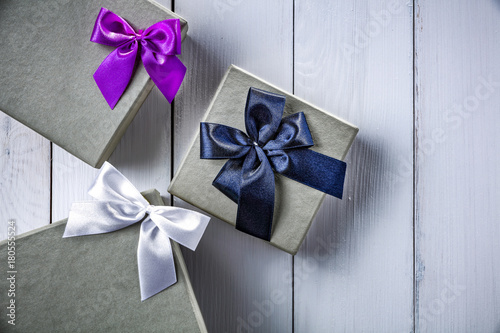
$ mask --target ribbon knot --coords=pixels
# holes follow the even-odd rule
[[[105,8],[101,8],[95,23],[90,41],[101,44],[116,47],[105,59],[98,68],[93,76],[101,92],[112,110],[124,92],[130,81],[134,70],[137,56],[139,52],[144,66],[151,79],[171,104],[185,76],[186,68],[176,56],[181,53],[181,29],[179,19],[170,19],[158,22],[146,29],[135,31],[127,21]]]
[[[71,237],[112,232],[124,228],[142,220],[137,251],[137,256],[141,294],[141,300],[145,300],[173,284],[177,281],[174,260],[170,240],[171,239],[191,249],[195,250],[208,224],[209,217],[199,213],[182,208],[166,206],[156,206],[149,204],[135,187],[117,170],[106,161],[101,169],[97,178],[89,191],[90,195],[99,200],[86,202],[74,203],[71,208],[63,237]]]
[[[250,87],[245,108],[245,120],[246,134],[238,129],[219,124],[201,122],[200,127],[200,158],[205,159],[229,159],[222,168],[214,180],[213,185],[232,200],[238,204],[236,228],[253,236],[269,241],[271,237],[274,208],[275,184],[273,171],[306,185],[341,199],[346,168],[344,162],[309,149],[314,143],[303,111],[282,118],[286,100],[285,96],[268,92]]]
[[[155,208],[155,206],[153,205],[148,205],[145,210],[148,215],[151,215]]]

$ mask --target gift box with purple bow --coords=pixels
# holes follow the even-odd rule
[[[111,154],[151,90],[156,85],[165,98],[165,103],[172,101],[182,83],[186,69],[178,57],[181,52],[181,42],[187,34],[187,22],[176,14],[156,3],[144,0],[116,1],[112,0],[64,1],[0,1],[0,39],[4,43],[0,50],[0,90],[2,94],[0,101],[0,110],[31,128],[59,146],[94,167],[100,167]]]
[[[330,195],[339,199],[343,197],[345,173],[348,167],[344,159],[358,131],[356,127],[274,86],[235,66],[231,66],[222,81],[200,126],[200,130],[171,183],[169,189],[170,193],[228,223],[251,236],[262,239],[293,255],[297,252],[325,196]]]

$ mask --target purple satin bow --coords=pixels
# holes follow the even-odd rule
[[[90,41],[101,44],[116,47],[116,49],[109,54],[96,71],[93,76],[101,92],[112,110],[122,95],[131,79],[139,48],[142,61],[145,68],[152,80],[171,104],[185,76],[186,67],[175,55],[181,53],[181,31],[179,19],[168,19],[154,24],[145,30],[135,31],[124,19],[105,8],[101,8],[94,27]]]

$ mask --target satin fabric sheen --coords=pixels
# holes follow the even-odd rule
[[[168,206],[154,206],[149,204],[131,182],[109,163],[105,162],[97,178],[89,191],[90,195],[99,201],[74,203],[71,208],[63,238],[112,232],[129,226],[142,220],[140,231],[137,253],[141,299],[143,301],[175,283],[177,281],[174,261],[170,238],[194,251],[195,250],[211,218],[197,212],[181,208]]]
[[[271,237],[274,208],[275,188],[274,171],[294,180],[341,199],[347,163],[313,151],[307,148],[314,145],[304,113],[300,112],[282,118],[286,99],[283,95],[276,94],[250,87],[245,109],[245,118],[246,132],[225,125],[202,122],[200,126],[200,158],[205,159],[229,159],[214,180],[213,185],[232,200],[238,204],[236,228],[251,235],[269,241]]]
[[[169,19],[154,24],[145,30],[136,31],[124,19],[105,8],[101,8],[95,23],[90,41],[101,44],[116,47],[105,59],[98,68],[93,76],[98,87],[109,105],[113,109],[128,85],[134,72],[137,55],[139,51],[144,66],[152,80],[170,104],[180,87],[186,72],[186,68],[176,56],[181,53],[181,29],[179,19]]]

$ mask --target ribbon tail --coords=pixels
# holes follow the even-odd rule
[[[269,153],[268,156],[273,167],[277,172],[289,178],[333,196],[342,199],[344,182],[347,164],[337,159],[316,152],[306,148],[297,149],[283,150]]]
[[[176,283],[177,280],[176,275],[174,259],[171,245],[169,237],[156,226],[154,222],[149,219],[141,224],[140,236],[138,246],[137,255],[141,296],[141,301],[143,301]]]
[[[152,80],[170,104],[172,102],[180,87],[184,78],[186,72],[186,68],[182,62],[174,55],[163,55],[154,52],[143,46],[141,53],[142,60],[145,68]]]
[[[272,229],[272,223],[274,210],[275,186],[274,173],[262,149],[257,148],[251,150],[243,163],[243,173],[239,198],[236,225],[236,229],[259,238],[269,241],[271,237]]]
[[[226,162],[217,175],[212,184],[215,187],[224,194],[235,203],[239,202],[240,191],[242,180],[242,170],[244,158],[238,159],[231,159]]]
[[[140,220],[145,214],[134,206],[128,203],[116,202],[110,202],[90,201],[88,202],[73,203],[71,208],[63,236],[63,238],[87,235],[107,233],[121,229],[133,224]],[[131,214],[121,214],[125,211]]]
[[[137,54],[138,46],[137,42],[134,40],[119,47],[109,54],[97,69],[93,76],[95,81],[101,92],[111,109],[113,109],[124,92],[130,81],[135,65]]]

